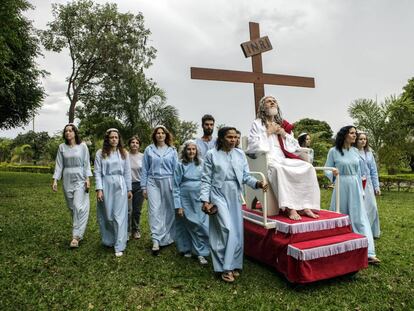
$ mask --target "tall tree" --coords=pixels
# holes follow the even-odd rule
[[[407,101],[410,101],[412,104],[414,101],[414,78],[411,78],[403,88],[402,98]],[[409,156],[409,165],[411,168],[412,172],[414,172],[414,151],[412,151]],[[411,109],[407,109],[411,111],[411,114],[409,111],[405,116],[414,120],[414,117],[412,111],[412,107]],[[411,136],[411,142],[414,142],[413,132],[411,130],[410,138]],[[412,130],[414,129],[414,127],[411,122],[411,124],[408,128]]]
[[[88,96],[88,93],[100,88],[110,80],[113,85],[118,81],[120,76],[126,71],[141,72],[150,65],[155,56],[156,50],[152,47],[147,45],[147,41],[150,31],[144,27],[144,18],[142,13],[135,14],[118,12],[117,5],[112,3],[107,3],[103,5],[95,4],[89,0],[76,0],[63,5],[54,3],[53,10],[54,20],[48,24],[48,29],[42,32],[42,42],[47,50],[61,52],[64,48],[68,49],[72,64],[67,86],[66,94],[70,102],[69,113],[69,122],[74,122],[76,106],[82,96]]]
[[[29,160],[32,156],[33,152],[32,154],[31,146],[28,144],[23,144],[25,145],[21,145],[14,148],[12,152],[13,156],[12,155],[11,161],[14,162],[18,160],[20,165],[22,162],[22,160],[29,161]]]
[[[351,116],[355,119],[355,124],[358,128],[367,132],[369,136],[371,146],[376,151],[381,163],[386,165],[389,173],[392,174],[396,173],[400,168],[407,167],[414,157],[414,102],[410,97],[402,95],[403,96],[392,96],[385,98],[384,102],[378,104],[374,101],[369,99],[362,99],[354,101],[351,105],[348,110]]]
[[[117,109],[117,115],[131,131],[145,136],[144,141],[149,137],[152,130],[155,126],[161,124],[174,132],[178,119],[178,110],[174,107],[167,104],[166,99],[165,91],[159,87],[154,81],[145,77],[143,73],[129,73],[124,77],[122,87],[113,97],[118,96],[118,101],[120,94],[122,99],[119,101],[120,109]]]
[[[13,140],[8,138],[0,138],[0,162],[10,161],[8,160],[10,160],[13,143]]]
[[[402,95],[403,99],[412,99],[410,100],[414,101],[414,77],[412,78],[411,78],[403,88],[403,92]]]
[[[179,121],[179,122],[175,127],[175,137],[176,145],[180,146],[186,141],[190,139],[193,139],[195,134],[196,134],[198,126],[197,123],[190,121]]]
[[[400,96],[395,98],[390,104],[388,108],[388,116],[386,125],[383,130],[384,134],[384,144],[380,151],[380,155],[382,160],[387,166],[389,173],[396,173],[400,168],[404,168],[409,165],[414,172],[414,165],[413,161],[414,155],[414,101],[409,97]]]
[[[82,95],[83,106],[78,108],[78,114],[81,118],[80,128],[87,136],[97,134],[99,138],[109,126],[115,126],[120,130],[124,137],[128,137],[137,134],[141,137],[144,146],[152,142],[150,137],[152,129],[157,125],[161,123],[175,134],[178,134],[178,128],[181,124],[178,116],[178,112],[176,108],[166,103],[166,96],[164,91],[152,80],[146,78],[143,72],[124,72],[115,83],[110,80],[105,81],[102,88],[87,91],[88,96]]]
[[[348,109],[350,116],[354,119],[355,125],[358,129],[367,132],[370,140],[370,143],[373,149],[378,152],[381,147],[383,143],[384,137],[384,129],[386,125],[388,112],[388,107],[395,99],[394,95],[390,97],[386,98],[384,102],[379,104],[375,101],[371,99],[358,99],[352,102],[352,103]]]
[[[46,72],[39,69],[35,61],[36,57],[40,55],[40,51],[38,43],[38,39],[35,34],[31,22],[23,16],[23,12],[33,7],[25,0],[2,0],[0,7],[0,129],[7,129],[24,125],[30,121],[41,106],[45,94],[39,80]]]
[[[326,121],[322,121],[308,118],[304,118],[295,123],[295,126],[294,131],[296,135],[296,136],[303,132],[306,132],[312,135],[313,134],[318,134],[321,139],[330,140],[332,139],[333,133],[332,129]]]
[[[29,132],[22,134],[17,135],[13,142],[13,147],[21,146],[26,144],[30,146],[31,153],[31,157],[35,163],[40,160],[42,160],[46,153],[46,147],[50,138],[47,132],[39,132],[29,131]]]

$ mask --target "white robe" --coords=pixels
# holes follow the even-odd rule
[[[267,135],[266,128],[262,123],[260,119],[256,119],[253,123],[249,133],[248,146],[246,153],[251,154],[263,152],[267,153],[268,167],[268,178],[278,202],[280,209],[288,208],[298,210],[309,209],[320,210],[320,192],[315,169],[311,164],[303,160],[286,158],[280,146],[277,135]],[[295,141],[292,135],[287,134],[284,139],[285,149],[294,153]]]

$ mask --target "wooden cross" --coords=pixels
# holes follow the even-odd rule
[[[214,69],[191,67],[191,79],[211,80],[233,82],[254,83],[255,108],[256,114],[258,109],[259,101],[265,94],[264,89],[264,84],[279,85],[315,88],[315,83],[314,78],[295,76],[263,73],[261,52],[260,51],[250,57],[252,57],[252,72]],[[265,39],[268,37],[260,38],[259,23],[249,22],[250,37],[250,43],[256,42],[260,39]],[[241,44],[247,58],[250,54],[243,47],[243,45],[249,42]],[[271,44],[269,48],[265,46],[260,50],[265,51],[271,49]],[[267,42],[270,43],[267,38]]]

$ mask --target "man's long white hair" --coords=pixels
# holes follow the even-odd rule
[[[265,105],[265,100],[270,97],[274,98],[276,97],[270,96],[265,96],[260,99],[257,113],[257,117],[262,120],[262,124],[266,126],[267,115]],[[281,125],[283,120],[282,113],[278,104],[277,106],[278,112],[274,117],[273,115],[274,120],[277,124]]]

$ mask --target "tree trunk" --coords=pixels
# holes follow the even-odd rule
[[[75,110],[76,104],[78,100],[77,95],[74,95],[71,101],[70,100],[69,115],[69,123],[74,123],[75,114]]]
[[[409,165],[411,169],[411,172],[414,172],[414,155],[411,155],[410,157],[410,161]]]

